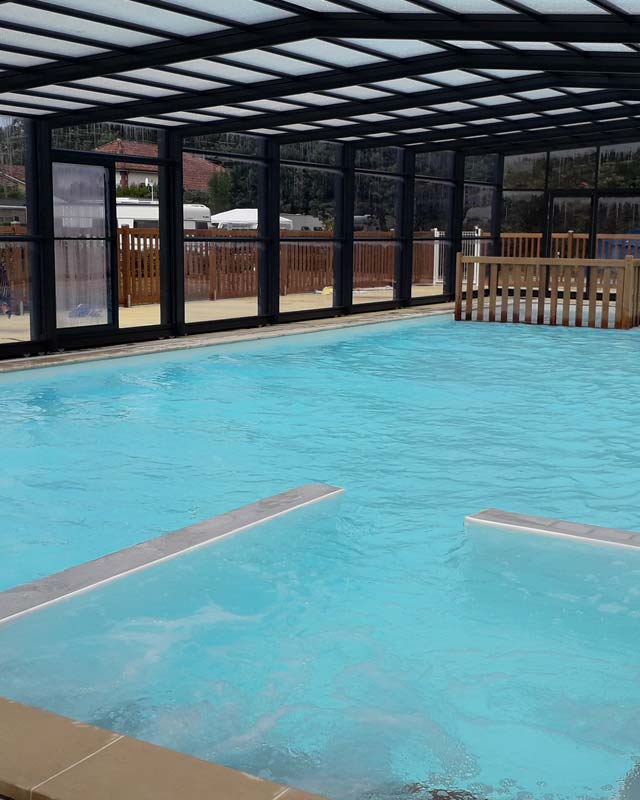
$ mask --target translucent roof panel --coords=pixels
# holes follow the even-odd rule
[[[562,48],[550,42],[543,42],[513,41],[511,42],[503,42],[508,46],[519,50],[538,51],[561,51]]]
[[[353,86],[349,87],[343,87],[333,90],[332,93],[341,95],[345,97],[357,100],[366,100],[377,99],[391,96],[389,92],[386,92],[376,88],[361,86]]]
[[[302,75],[322,71],[328,69],[328,67],[323,67],[316,64],[293,58],[277,53],[256,49],[227,55],[225,59],[245,65],[292,75]]]
[[[417,5],[406,0],[359,0],[358,4],[362,6],[363,10],[367,11],[370,9],[390,13],[429,13],[429,10],[422,6]]]
[[[4,50],[0,50],[0,64],[11,67],[26,67],[42,65],[46,63],[50,63],[50,59],[40,57],[21,53],[16,53]]]
[[[540,13],[555,14],[586,14],[590,15],[601,14],[606,14],[607,12],[601,8],[585,0],[526,0],[520,0],[521,5],[529,8],[533,11]]]
[[[53,33],[75,36],[117,46],[138,46],[155,43],[162,41],[163,37],[139,32],[131,29],[75,17],[71,15],[56,11],[48,11],[41,8],[34,8],[27,6],[22,6],[17,3],[10,2],[2,4],[2,18],[4,23],[17,23],[38,28],[44,28]]]
[[[142,2],[137,2],[133,0],[109,0],[108,5],[96,8],[96,3],[91,0],[50,0],[49,4],[64,9],[78,10],[93,13],[102,11],[106,18],[114,22],[131,23],[166,30],[168,36],[177,34],[182,36],[197,35],[224,29],[225,25],[191,16],[177,13],[161,8],[154,8],[152,20],[150,17],[150,8]],[[87,35],[92,35],[91,29],[87,29]]]
[[[341,39],[345,43],[378,51],[384,55],[388,55],[399,58],[407,58],[420,56],[442,51],[441,47],[419,40],[367,39]]]
[[[233,82],[262,81],[273,79],[273,75],[255,71],[219,62],[215,62],[207,59],[195,59],[172,64],[171,66],[187,71],[194,72],[200,74],[204,77],[209,77],[217,79],[228,80]]]
[[[406,93],[420,92],[430,88],[430,86],[426,86],[424,82],[421,82],[411,78],[400,78],[396,79],[393,79],[375,82],[374,86],[385,89],[390,91]]]
[[[279,49],[286,52],[316,59],[338,66],[350,67],[383,61],[382,56],[376,56],[332,43],[317,39],[309,39],[282,45]]]
[[[233,0],[233,2],[225,4],[224,10],[216,11],[217,16],[223,17],[231,23],[238,22],[245,24],[256,24],[285,18],[290,16],[295,12],[271,6],[254,0]],[[213,7],[211,0],[180,0],[180,5],[185,8],[205,13],[212,13]]]
[[[489,80],[488,78],[458,69],[452,69],[421,76],[446,85],[457,86],[483,82]]]
[[[508,7],[490,0],[439,0],[439,4],[443,7],[459,13],[470,14],[508,14],[517,13]]]
[[[158,69],[147,68],[145,69],[126,71],[119,74],[122,76],[127,76],[145,82],[151,82],[164,84],[170,87],[175,87],[186,90],[205,90],[225,87],[227,84],[217,81],[202,79]]]
[[[92,89],[126,92],[141,96],[161,97],[165,96],[169,96],[178,92],[178,89],[165,89],[154,86],[148,83],[142,86],[140,84],[114,78],[96,77],[95,78],[81,79],[74,82],[74,86],[85,87]]]
[[[0,46],[4,45],[14,47],[19,36],[20,42],[20,48],[25,49],[39,51],[64,57],[81,57],[95,55],[106,52],[105,47],[98,44],[94,45],[83,44],[64,39],[57,39],[51,36],[47,36],[25,32],[18,33],[14,30],[0,26]]]

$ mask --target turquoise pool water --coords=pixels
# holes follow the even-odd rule
[[[336,798],[429,798],[435,789],[465,791],[494,800],[637,800],[640,756],[640,553],[462,527],[464,515],[488,506],[620,527],[640,529],[640,341],[639,334],[463,324],[416,321],[5,377],[0,383],[0,423],[5,461],[1,487],[4,517],[0,534],[2,587],[16,584],[310,480],[345,486],[344,498],[299,512],[0,628],[0,693]]]

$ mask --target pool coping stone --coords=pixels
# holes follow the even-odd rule
[[[512,531],[556,536],[581,540],[593,543],[635,548],[640,548],[640,532],[586,524],[538,516],[515,513],[494,508],[490,508],[465,517],[465,523],[494,527]]]
[[[0,374],[31,370],[64,365],[72,365],[111,359],[188,350],[225,344],[231,344],[364,326],[381,323],[442,316],[453,316],[454,303],[444,302],[398,309],[344,315],[335,317],[312,319],[299,322],[288,322],[258,327],[238,329],[131,343],[105,346],[81,350],[72,350],[33,356],[0,360]]]
[[[205,797],[209,800],[323,800],[318,797],[293,788],[110,731],[0,697],[0,796],[14,800],[108,800],[116,797],[120,800],[173,800],[177,797]]]
[[[0,592],[0,624],[41,608],[209,544],[311,504],[341,494],[344,489],[326,484],[310,483],[266,498],[172,532],[156,537],[28,583],[19,585]]]

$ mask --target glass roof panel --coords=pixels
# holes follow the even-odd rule
[[[4,22],[13,22],[37,28],[46,33],[68,34],[93,40],[99,46],[107,43],[118,46],[137,46],[159,42],[163,38],[115,26],[78,18],[66,13],[47,11],[40,8],[21,6],[16,3],[9,2],[2,5],[2,16]]]
[[[489,42],[478,40],[444,40],[445,43],[463,49],[497,49],[496,46]]]
[[[562,93],[552,89],[538,89],[534,90],[531,90],[514,93],[518,97],[529,100],[538,100],[562,97]]]
[[[501,79],[507,79],[515,77],[522,77],[536,74],[540,74],[541,71],[535,70],[498,69],[482,69],[481,72],[486,75]]]
[[[179,127],[184,124],[177,121],[151,117],[142,116],[140,117],[129,118],[125,121],[158,127]]]
[[[258,49],[254,49],[230,54],[225,56],[225,59],[261,69],[270,70],[292,75],[302,75],[317,72],[326,71],[328,67],[319,66],[315,64],[285,56],[280,54]]]
[[[405,117],[412,117],[423,116],[429,114],[436,113],[428,109],[421,108],[415,107],[417,108],[398,109],[393,112],[394,116]]]
[[[425,133],[430,131],[432,129],[426,128],[411,128],[409,129],[404,129],[400,131],[400,133],[409,135],[410,134],[421,133]]]
[[[256,128],[254,129],[250,129],[249,133],[272,136],[273,135],[282,135],[286,132],[283,130],[264,128]]]
[[[579,109],[571,107],[568,108],[554,109],[541,112],[545,115],[554,116],[573,113],[579,113]]]
[[[253,100],[249,102],[240,104],[243,106],[251,107],[265,111],[276,111],[274,112],[299,110],[304,107],[298,104],[288,103],[276,100],[264,99],[260,100]]]
[[[366,122],[381,122],[395,119],[393,117],[388,115],[376,113],[371,113],[369,114],[357,115],[352,117],[353,120],[361,121]]]
[[[147,84],[143,86],[132,82],[113,78],[98,77],[82,79],[74,81],[74,85],[98,89],[104,89],[114,91],[130,92],[142,96],[148,96],[155,97],[168,96],[178,93],[178,90],[163,89]]]
[[[607,103],[602,103],[586,105],[582,106],[583,109],[590,110],[600,110],[610,108],[621,108],[620,104],[615,102],[609,102]]]
[[[340,12],[345,12],[345,7],[338,5],[327,0],[289,0],[289,4],[300,7],[301,11],[305,11],[309,10],[314,11],[331,13]],[[210,0],[206,0],[208,3]]]
[[[624,44],[620,43],[594,42],[578,42],[569,44],[573,47],[589,52],[635,52],[631,48]]]
[[[431,108],[436,110],[452,112],[455,111],[460,111],[474,109],[475,107],[468,103],[458,101],[450,102],[432,105]]]
[[[213,5],[211,0],[180,0],[180,5],[188,9],[209,13],[214,13],[219,17],[227,18],[231,23],[238,22],[249,24],[253,24],[275,20],[291,16],[293,12],[269,6],[255,0],[235,0],[225,5],[223,10],[214,9]]]
[[[202,107],[201,110],[208,111],[225,115],[240,117],[248,117],[262,114],[264,112],[248,108],[225,105]]]
[[[494,95],[494,96],[478,98],[474,98],[474,103],[478,103],[484,105],[499,105],[515,103],[520,102],[515,98],[504,95]]]
[[[384,54],[400,58],[407,58],[419,56],[442,51],[442,48],[427,42],[419,40],[369,39],[363,39],[349,38],[340,40],[340,41],[375,50]]]
[[[195,112],[178,111],[160,115],[162,117],[173,118],[179,120],[198,122],[212,122],[223,118],[202,114]]]
[[[447,123],[445,124],[434,125],[433,128],[441,130],[448,129],[453,129],[465,127],[462,123]]]
[[[363,100],[375,99],[390,96],[390,94],[381,90],[364,86],[351,86],[332,90],[332,93],[338,94],[352,99]]]
[[[575,87],[559,87],[565,92],[576,94],[584,94],[597,91],[602,91],[602,89],[595,88]]]
[[[305,92],[286,96],[283,99],[295,102],[297,101],[313,105],[327,106],[346,102],[349,102],[345,99],[312,92]]]
[[[640,0],[615,0],[615,5],[624,11],[631,14],[640,14]]]
[[[404,93],[422,92],[434,87],[410,78],[399,78],[382,81],[376,81],[373,85],[381,88]]]
[[[282,128],[288,130],[304,132],[307,131],[318,130],[319,128],[314,125],[299,123],[293,124],[288,124],[280,126]]]
[[[87,11],[93,13],[102,13],[113,22],[127,22],[160,29],[167,31],[167,38],[176,35],[196,35],[225,29],[224,25],[155,7],[151,13],[148,5],[134,0],[111,0],[101,8],[99,4],[96,6],[95,0],[51,0],[49,4],[70,10]]]
[[[498,14],[512,14],[517,13],[511,9],[492,0],[438,0],[439,5],[459,13],[472,14],[481,14],[485,13]]]
[[[343,66],[355,66],[383,61],[383,58],[354,50],[350,48],[317,39],[312,38],[306,40],[298,41],[279,46],[279,50],[320,60],[332,64]]]
[[[354,120],[343,119],[335,118],[330,119],[323,119],[316,124],[323,126],[335,127],[339,127],[357,124]]]
[[[458,69],[452,69],[421,76],[450,86],[456,86],[483,82],[490,79],[483,76],[477,75]]]
[[[540,118],[540,114],[534,113],[522,113],[524,114],[509,115],[505,117],[505,119],[515,121],[527,119]]]
[[[144,68],[120,73],[118,75],[134,78],[143,81],[151,81],[165,84],[189,90],[203,90],[217,88],[221,88],[228,85],[218,81],[201,79],[153,68]]]
[[[171,66],[180,69],[201,73],[204,77],[241,82],[254,81],[264,81],[273,79],[273,75],[263,73],[213,61],[206,59],[194,59],[172,64]]]
[[[38,87],[37,92],[43,94],[49,94],[61,97],[67,97],[72,99],[85,100],[91,103],[111,103],[130,102],[131,98],[120,95],[116,95],[59,85],[49,85]]]
[[[50,62],[50,59],[29,55],[0,50],[0,63],[12,67],[25,67],[36,66]]]
[[[0,103],[13,102],[26,104],[34,107],[42,106],[70,110],[74,110],[87,108],[89,104],[71,101],[40,97],[24,94],[7,92],[0,94]]]
[[[536,42],[518,41],[516,42],[505,42],[503,43],[518,50],[537,51],[560,51],[562,48],[550,42]]]
[[[363,6],[363,10],[367,11],[371,9],[389,13],[433,13],[423,7],[414,4],[405,0],[358,0],[359,4]]]
[[[475,125],[494,124],[501,123],[503,120],[493,117],[495,118],[487,118],[479,120],[470,121],[470,124]]]
[[[16,116],[25,115],[46,115],[54,112],[42,109],[31,108],[27,109],[3,104],[4,105],[0,105],[0,113],[5,113],[11,115],[18,115]]]
[[[607,12],[591,3],[586,0],[519,0],[521,5],[529,7],[533,11],[541,13],[554,14],[606,14]]]
[[[86,45],[40,35],[22,32],[18,34],[14,30],[4,29],[0,25],[0,44],[14,46],[18,37],[22,48],[45,52],[66,57],[80,57],[98,54],[106,52],[103,47]]]

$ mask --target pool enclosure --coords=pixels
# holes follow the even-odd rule
[[[639,25],[634,0],[441,0],[240,0],[227,4],[190,0],[116,0],[107,6],[88,0],[4,2],[0,46],[0,356],[7,357],[452,300],[456,255],[623,259],[637,254],[640,231]]]

